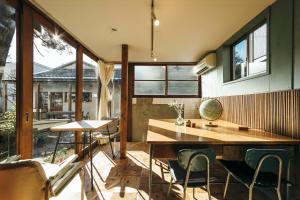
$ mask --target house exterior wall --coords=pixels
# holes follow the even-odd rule
[[[74,93],[76,92],[76,88],[75,83],[74,81],[70,82],[71,81],[53,81],[49,82],[45,81],[46,82],[34,82],[33,89],[34,96],[33,101],[33,108],[36,113],[37,104],[38,86],[39,84],[40,86],[40,92],[47,92],[48,94],[48,111],[51,111],[50,98],[51,91],[52,92],[62,92],[62,102],[63,102],[62,106],[63,112],[68,112],[69,110],[70,112],[69,107],[70,88],[73,94]],[[83,116],[89,116],[90,119],[96,119],[97,110],[98,94],[98,85],[96,81],[91,82],[91,81],[84,83],[83,92],[90,92],[92,93],[91,102],[83,102]],[[71,112],[75,112],[75,105],[74,94],[72,99],[71,100]]]
[[[63,102],[62,106],[63,108],[62,112],[69,112],[69,103],[70,105],[69,99],[70,89],[74,94],[76,91],[75,81],[37,81],[39,82],[34,82],[33,87],[33,107],[35,114],[37,111],[38,102],[37,104],[38,95],[38,84],[40,88],[40,93],[46,92],[48,95],[48,100],[47,102],[48,106],[47,108],[48,112],[51,112],[50,97],[51,92],[61,92],[62,94]],[[98,105],[99,98],[98,91],[99,86],[98,81],[94,80],[92,81],[84,81],[83,86],[83,93],[87,92],[91,93],[91,102],[87,102],[83,101],[82,110],[83,108],[83,116],[89,119],[97,119]],[[113,92],[111,105],[112,113],[112,117],[120,117],[120,80],[114,80],[114,90],[111,86],[109,91]],[[71,105],[71,112],[75,112],[75,102],[76,101],[72,100]],[[42,118],[47,118],[46,113],[42,114]],[[73,94],[73,100],[75,97]]]

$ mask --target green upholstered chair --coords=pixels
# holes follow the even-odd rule
[[[225,198],[227,192],[229,181],[231,176],[244,185],[249,189],[249,200],[252,200],[253,187],[258,187],[264,189],[275,189],[279,200],[281,200],[281,196],[280,189],[281,183],[290,184],[290,183],[282,178],[284,171],[287,175],[287,171],[289,167],[289,154],[287,150],[281,149],[248,149],[246,153],[244,161],[236,161],[218,160],[224,167],[228,173],[223,197]]]
[[[210,192],[210,166],[214,161],[216,157],[214,150],[209,148],[204,149],[184,149],[178,152],[177,160],[169,160],[168,162],[169,170],[171,177],[170,183],[167,196],[169,196],[173,184],[178,184],[182,185],[184,190],[184,194],[183,198],[186,199],[186,187],[193,187],[193,197],[194,193],[196,187],[206,187],[208,193],[209,199],[211,199]]]

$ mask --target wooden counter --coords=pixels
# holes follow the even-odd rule
[[[276,134],[253,129],[245,130],[239,130],[239,125],[219,120],[212,122],[218,125],[217,127],[208,127],[204,125],[208,123],[206,120],[198,119],[191,119],[192,123],[196,123],[196,128],[184,127],[176,126],[174,123],[175,120],[166,119],[164,120],[158,120],[150,119],[148,125],[147,139],[147,143],[152,144],[210,144],[233,145],[251,144],[253,145],[257,144],[272,145],[290,145],[300,144],[300,140],[278,135]]]
[[[151,199],[151,189],[153,184],[158,184],[152,182],[152,159],[166,159],[175,158],[179,150],[188,148],[190,149],[197,148],[201,148],[209,146],[222,146],[222,148],[226,146],[241,146],[251,148],[254,146],[263,146],[263,148],[268,148],[265,146],[288,146],[293,147],[300,144],[300,140],[282,136],[272,133],[259,130],[250,129],[248,130],[239,130],[239,125],[219,120],[212,122],[218,125],[217,127],[208,127],[204,125],[208,123],[208,121],[200,119],[190,119],[192,123],[196,123],[196,128],[175,126],[175,119],[168,119],[158,120],[150,119],[148,125],[147,137],[146,142],[150,145],[149,156],[150,165],[149,176],[149,199]],[[288,176],[287,180],[289,180]]]

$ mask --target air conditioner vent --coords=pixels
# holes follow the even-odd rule
[[[216,67],[216,53],[211,53],[209,54],[198,63],[195,67],[195,69],[194,69],[197,75],[202,75],[214,68]]]
[[[204,72],[209,68],[206,66],[204,67],[199,71],[198,70],[197,75],[200,75],[204,73],[202,72]]]

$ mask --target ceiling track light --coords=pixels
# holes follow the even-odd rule
[[[159,26],[160,22],[157,18],[154,11],[154,0],[151,0],[151,57],[155,63],[157,60],[157,59],[154,55],[154,26]]]
[[[155,14],[153,8],[152,10],[152,18],[154,26],[159,26],[160,22],[157,18]]]

